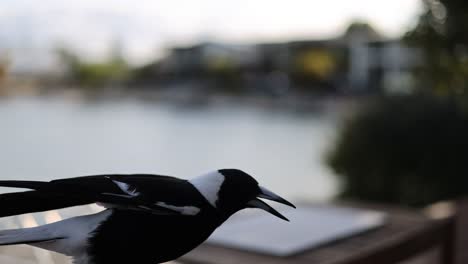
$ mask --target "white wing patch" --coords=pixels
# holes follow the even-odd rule
[[[79,216],[67,219],[57,222],[41,226],[31,229],[24,229],[25,232],[34,232],[49,233],[55,236],[60,236],[65,238],[49,242],[35,243],[30,245],[53,251],[70,256],[75,257],[75,263],[87,263],[85,261],[88,257],[87,252],[88,240],[90,236],[96,229],[103,222],[112,214],[112,210],[105,210],[95,214]]]
[[[131,196],[137,196],[141,193],[137,192],[136,188],[126,183],[115,180],[112,180],[122,191]]]
[[[72,263],[75,264],[94,264],[92,263],[90,258],[87,254],[83,254],[83,255],[77,257],[73,257]]]
[[[218,194],[221,187],[226,177],[217,171],[215,171],[210,173],[202,175],[188,181],[205,197],[205,199],[214,207],[216,207],[216,203],[218,199]]]
[[[200,208],[193,206],[176,206],[167,204],[163,202],[156,202],[155,205],[169,209],[180,213],[184,215],[195,215],[199,213],[200,212]]]

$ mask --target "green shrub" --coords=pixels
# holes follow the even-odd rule
[[[339,135],[335,146],[328,157],[328,163],[344,182],[341,197],[414,206],[422,206],[439,200],[452,199],[468,194],[468,120],[465,114],[452,101],[411,96],[409,97],[397,97],[381,99],[370,104],[348,121]]]

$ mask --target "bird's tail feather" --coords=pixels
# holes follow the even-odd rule
[[[72,206],[88,204],[93,202],[88,199],[74,196],[65,198],[63,194],[38,191],[27,191],[21,192],[0,194],[0,217],[4,217],[28,213],[38,212],[68,207]]]
[[[34,181],[26,181],[6,180],[1,180],[0,182],[0,186],[5,187],[19,188],[32,189],[37,190],[45,188],[49,183],[48,182]]]
[[[47,229],[40,227],[35,227],[31,228],[17,229],[8,230],[4,230],[0,231],[0,246],[20,244],[31,244],[62,239],[65,237],[61,237],[51,234]]]

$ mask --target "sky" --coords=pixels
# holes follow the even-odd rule
[[[397,37],[406,31],[415,21],[422,8],[419,0],[398,0],[386,1],[364,0],[291,0],[287,1],[279,0],[142,0],[77,0],[73,1],[55,0],[0,0],[0,57],[7,49],[12,59],[21,61],[21,57],[35,57],[34,61],[42,61],[35,56],[60,45],[70,47],[89,58],[98,59],[108,54],[109,50],[116,42],[120,42],[126,56],[133,64],[142,64],[161,54],[165,47],[172,45],[185,45],[200,41],[219,41],[241,43],[250,43],[262,41],[281,41],[297,39],[313,39],[333,37],[342,33],[348,23],[356,19],[369,21],[377,30],[391,37]]]

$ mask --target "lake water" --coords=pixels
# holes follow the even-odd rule
[[[188,178],[218,168],[240,168],[253,175],[265,186],[292,200],[302,199],[323,200],[331,197],[337,192],[337,181],[323,162],[323,157],[334,136],[337,120],[332,113],[296,115],[282,111],[273,111],[258,107],[247,106],[221,105],[193,109],[176,107],[167,104],[143,102],[133,99],[94,102],[56,98],[33,98],[0,99],[0,179],[33,179],[44,180],[92,174],[113,173],[152,173],[170,175]]]

